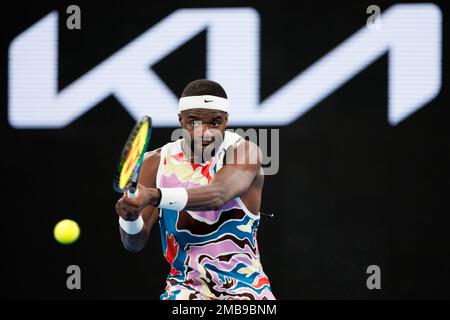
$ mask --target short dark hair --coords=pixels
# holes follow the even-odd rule
[[[209,80],[205,79],[199,79],[191,82],[186,86],[181,95],[181,97],[195,96],[204,95],[211,95],[223,98],[227,98],[227,94],[223,88],[219,83]]]

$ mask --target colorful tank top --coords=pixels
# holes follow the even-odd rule
[[[166,280],[166,289],[160,298],[163,300],[214,299],[275,299],[272,293],[269,281],[262,268],[256,237],[260,216],[252,214],[245,206],[239,196],[227,202],[220,210],[201,211],[160,209],[159,220],[163,253],[171,268]],[[161,148],[161,157],[157,175],[157,187],[179,187],[190,188],[208,184],[217,172],[222,168],[225,152],[228,147],[242,139],[238,134],[226,131],[223,141],[214,157],[202,164],[192,164],[185,156],[182,148],[183,138],[167,144]]]

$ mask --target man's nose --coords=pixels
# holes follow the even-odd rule
[[[202,128],[202,134],[203,140],[214,140],[217,134],[219,133],[217,129],[211,128],[208,125],[204,125]]]

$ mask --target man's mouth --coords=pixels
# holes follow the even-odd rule
[[[213,144],[213,140],[209,141],[202,141],[202,146],[207,146],[211,144],[212,142]]]

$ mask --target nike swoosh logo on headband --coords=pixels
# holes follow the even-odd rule
[[[215,101],[213,100],[206,100],[205,98],[204,102],[207,103]]]

